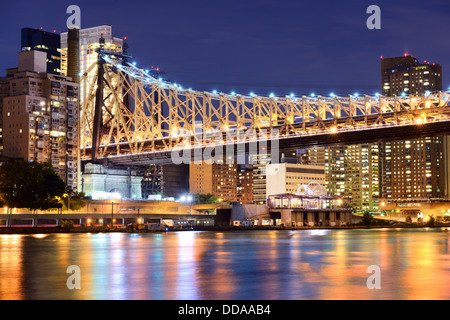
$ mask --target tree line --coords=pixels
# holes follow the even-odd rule
[[[84,195],[68,189],[65,183],[55,171],[51,163],[47,162],[45,163],[21,161],[14,161],[0,166],[0,205],[12,208],[27,208],[31,210],[46,210],[56,208],[67,208],[69,200],[72,211],[75,207],[84,206],[80,201]]]

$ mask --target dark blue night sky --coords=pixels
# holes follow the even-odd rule
[[[81,7],[82,29],[108,23],[113,27],[113,35],[117,37],[128,36],[129,50],[140,67],[158,66],[168,73],[166,77],[186,87],[202,90],[229,92],[233,90],[244,95],[252,91],[263,96],[273,92],[278,95],[286,95],[292,92],[298,95],[318,94],[327,95],[331,92],[342,95],[355,93],[372,94],[380,90],[380,55],[387,57],[402,55],[406,52],[416,56],[421,61],[425,60],[443,65],[443,89],[450,87],[450,43],[449,39],[450,21],[450,2],[446,0],[412,1],[370,1],[366,0],[346,1],[227,0],[223,1],[210,0],[120,1],[47,1],[1,0],[0,57],[0,75],[5,75],[5,69],[17,66],[17,53],[20,49],[20,31],[22,27],[43,28],[48,31],[65,32],[67,19],[66,8],[73,3]],[[381,7],[381,30],[369,30],[366,26],[367,15],[366,10],[371,3]]]

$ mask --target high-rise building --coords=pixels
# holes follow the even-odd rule
[[[409,199],[442,198],[450,196],[448,192],[448,165],[450,153],[447,147],[449,137],[425,137],[415,139],[384,142],[380,144],[381,174],[381,196],[390,201]],[[421,63],[414,56],[406,55],[402,57],[385,58],[381,60],[382,91],[384,95],[424,95],[442,90],[442,69],[439,64]]]
[[[55,170],[71,189],[78,190],[77,178],[78,170],[78,122],[79,114],[78,93],[79,89],[78,84],[73,82],[70,78],[47,73],[47,53],[38,51],[25,51],[19,53],[18,68],[8,69],[6,77],[0,81],[3,87],[7,86],[7,96],[1,99],[3,144],[3,155],[12,158],[18,158],[28,161],[51,162]]]
[[[44,52],[47,54],[46,61],[47,66],[45,71],[48,73],[60,75],[61,73],[61,44],[60,35],[56,33],[53,33],[38,29],[26,28],[21,29],[21,51],[30,51],[34,50]]]
[[[418,139],[393,141],[383,143],[382,169],[382,182],[383,198],[390,200],[418,199],[431,198],[443,198],[448,197],[448,192],[447,188],[448,178],[446,177],[448,164],[448,137],[427,137]]]
[[[84,74],[92,64],[98,60],[98,54],[96,50],[101,46],[99,40],[102,36],[105,40],[104,47],[105,51],[116,53],[122,53],[123,47],[123,39],[117,38],[112,36],[112,27],[107,25],[103,25],[95,27],[77,30],[79,49],[79,74]],[[68,64],[69,48],[69,32],[61,33],[61,74],[67,76],[70,68]],[[89,85],[94,79],[89,78],[80,82],[80,103],[82,104],[85,100],[89,89]],[[92,78],[92,73],[89,74]]]
[[[237,171],[237,201],[244,204],[249,204],[253,203],[253,168],[248,165],[239,165]]]
[[[271,164],[271,155],[262,153],[261,154],[249,155],[249,162],[251,166],[252,164],[253,170],[252,182],[253,186],[253,203],[262,205],[266,203],[267,199],[266,190],[266,165]]]
[[[442,90],[442,68],[440,64],[420,63],[416,57],[405,54],[404,56],[387,58],[381,58],[381,80],[382,94],[386,96],[415,95],[421,95],[427,92],[433,93]]]
[[[333,195],[345,197],[349,199],[353,208],[358,211],[378,211],[380,195],[380,149],[377,143],[363,144],[343,146],[335,146],[307,149],[300,154],[304,164],[319,166],[324,166],[325,170],[325,185],[328,192]]]
[[[189,177],[190,193],[193,194],[211,194],[217,196],[220,201],[225,201],[234,202],[238,201],[237,196],[237,165],[234,163],[230,164],[219,161],[212,164],[208,164],[204,162],[200,164],[191,163],[189,169],[190,179]]]

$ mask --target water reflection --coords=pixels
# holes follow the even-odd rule
[[[236,299],[448,299],[450,295],[450,267],[449,244],[450,232],[448,228],[435,229],[331,230],[273,231],[213,232],[179,232],[144,234],[71,234],[21,236],[15,235],[0,235],[0,299],[221,299],[225,300]],[[381,269],[381,290],[370,290],[366,288],[367,268],[371,265],[379,265]],[[81,269],[81,290],[69,290],[66,286],[67,275],[66,270],[69,265],[78,265]]]

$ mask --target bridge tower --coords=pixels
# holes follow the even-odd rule
[[[110,79],[114,76],[114,70],[111,72],[104,59],[104,55],[111,55],[111,53],[105,50],[105,39],[102,31],[99,43],[97,65],[97,72],[95,80],[96,90],[93,110],[92,129],[92,140],[91,159],[83,168],[83,191],[89,196],[96,198],[106,198],[118,196],[129,199],[134,199],[138,200],[142,199],[141,184],[143,177],[142,169],[135,169],[128,166],[125,167],[108,165],[108,161],[99,162],[99,149],[105,136],[109,134],[109,139],[118,139],[110,136],[117,132],[111,132],[109,124],[117,107],[109,98],[113,95],[121,98],[123,106],[132,114],[132,102],[129,76],[127,75],[124,81],[119,85]],[[123,48],[123,54],[113,53],[114,58],[122,60],[122,65],[128,62],[127,50],[128,46],[125,41]],[[130,117],[125,115],[124,120],[126,122],[130,121]]]

